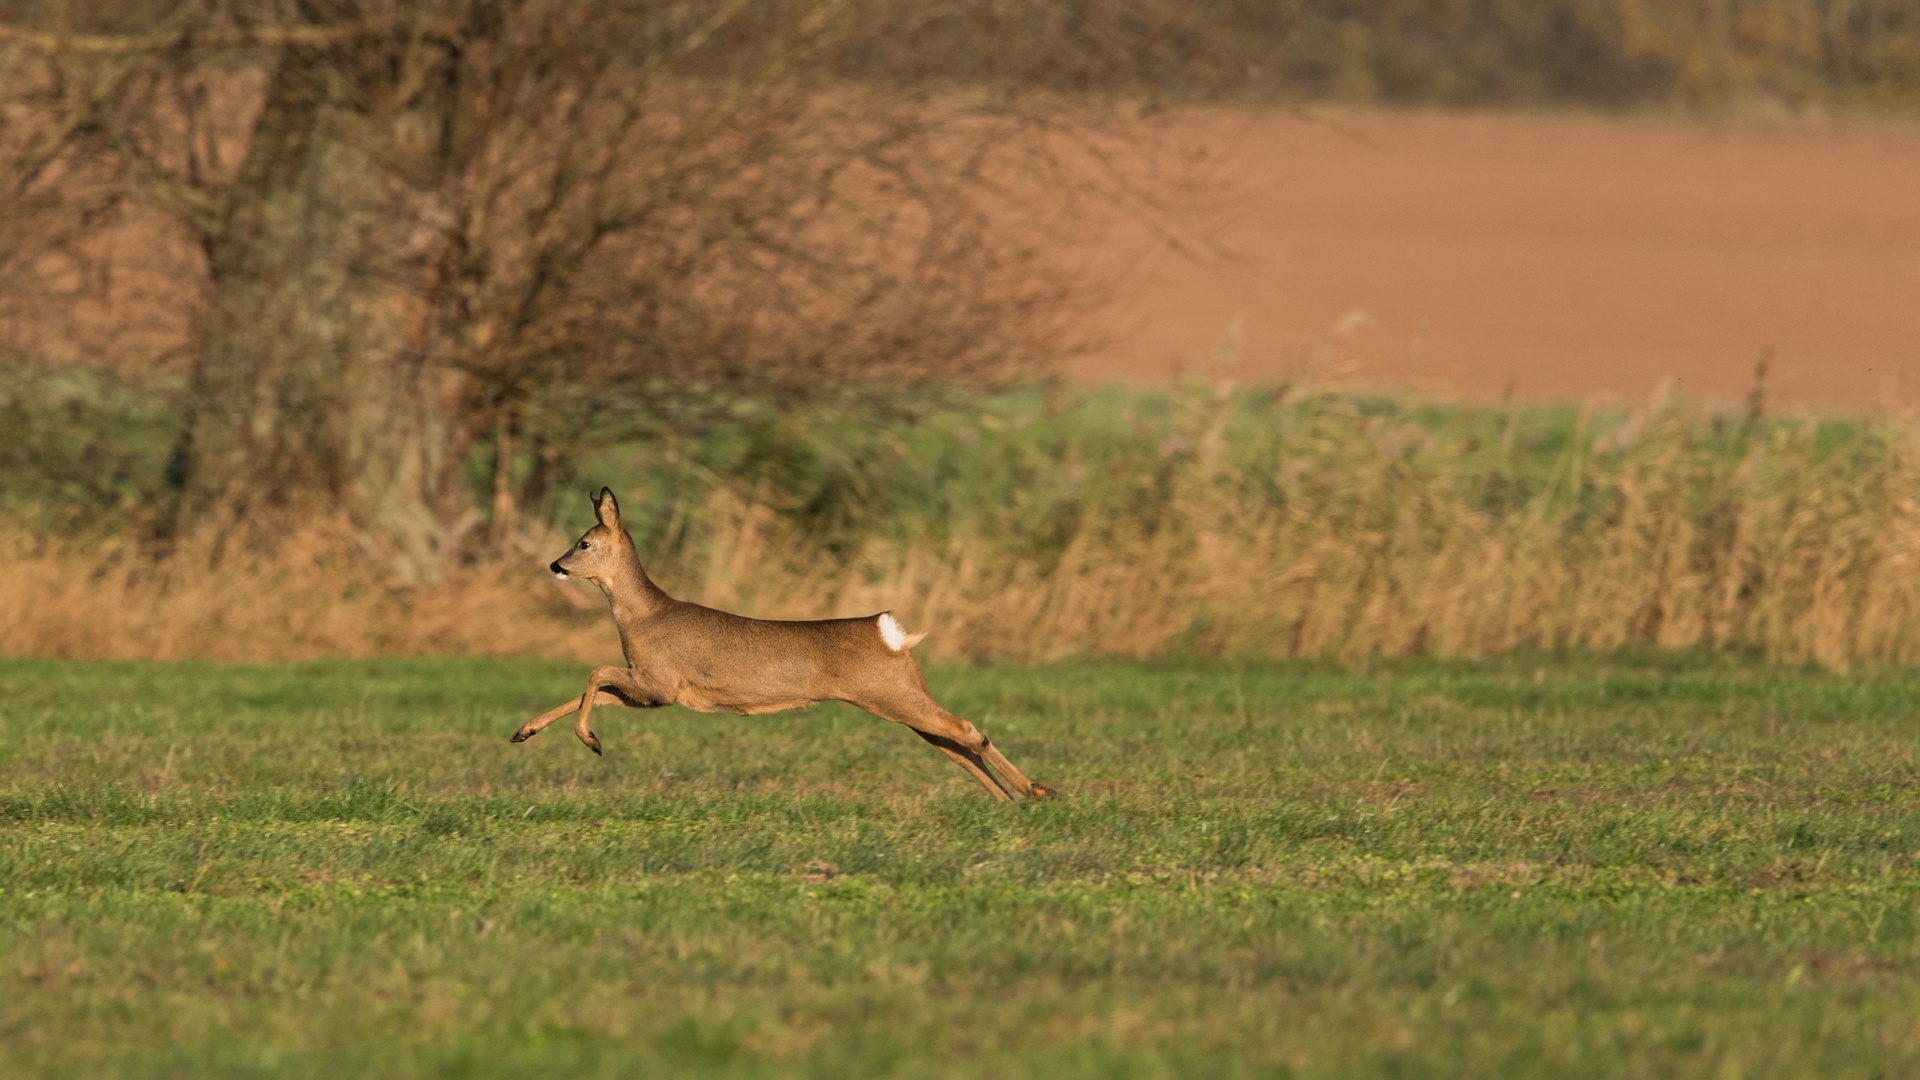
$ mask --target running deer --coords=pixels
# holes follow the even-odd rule
[[[946,711],[933,700],[909,649],[926,635],[906,633],[892,614],[813,621],[770,621],[747,618],[672,598],[647,577],[630,535],[622,528],[618,504],[610,489],[592,500],[598,523],[549,568],[559,580],[578,576],[598,586],[609,600],[627,667],[596,666],[583,695],[527,722],[510,739],[518,744],[576,710],[575,734],[596,755],[602,749],[589,721],[596,704],[648,708],[677,704],[701,711],[748,715],[802,708],[823,700],[843,700],[882,718],[904,724],[960,765],[996,799],[1010,800],[1007,786],[1034,799],[1053,794],[1025,777],[973,724]]]

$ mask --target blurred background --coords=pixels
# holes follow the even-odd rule
[[[585,491],[613,485],[654,575],[679,596],[770,618],[897,611],[946,658],[1034,660],[1072,654],[1366,655],[1640,643],[1746,649],[1831,664],[1912,659],[1920,641],[1915,404],[1920,372],[1920,10],[1908,0],[1077,2],[362,0],[0,1],[0,652],[22,655],[252,659],[404,652],[610,657],[617,649],[600,600],[541,572],[589,517]]]

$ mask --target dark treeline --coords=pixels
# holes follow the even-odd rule
[[[1340,100],[1365,103],[1707,108],[1760,97],[1784,104],[1905,112],[1920,107],[1920,5],[1908,0],[1222,0],[975,0],[931,5],[920,0],[778,0],[753,4],[715,31],[713,43],[684,69],[736,75],[754,61],[767,35],[811,14],[834,25],[827,39],[801,63],[842,77],[923,89],[963,86],[1118,94],[1168,101]],[[97,0],[0,0],[0,19],[91,34],[150,30],[183,4]],[[248,5],[262,24],[330,6],[265,2]]]
[[[843,76],[922,85],[932,82],[1041,86],[1064,92],[1115,92],[1173,101],[1330,99],[1367,103],[1712,108],[1760,99],[1794,108],[1819,107],[1905,112],[1920,106],[1920,4],[1907,0],[1258,0],[1041,0],[928,5],[910,0],[856,0],[860,21],[876,31],[845,38],[824,58]]]

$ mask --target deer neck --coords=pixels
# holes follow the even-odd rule
[[[598,583],[608,600],[617,626],[621,628],[624,638],[627,627],[657,612],[671,602],[671,598],[648,577],[636,553],[629,550],[614,575]]]

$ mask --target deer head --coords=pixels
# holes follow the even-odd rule
[[[621,526],[619,506],[611,490],[604,487],[592,500],[598,523],[584,534],[568,552],[550,564],[550,569],[561,581],[577,575],[596,584],[604,585],[612,580],[619,568],[632,558],[633,541]]]

